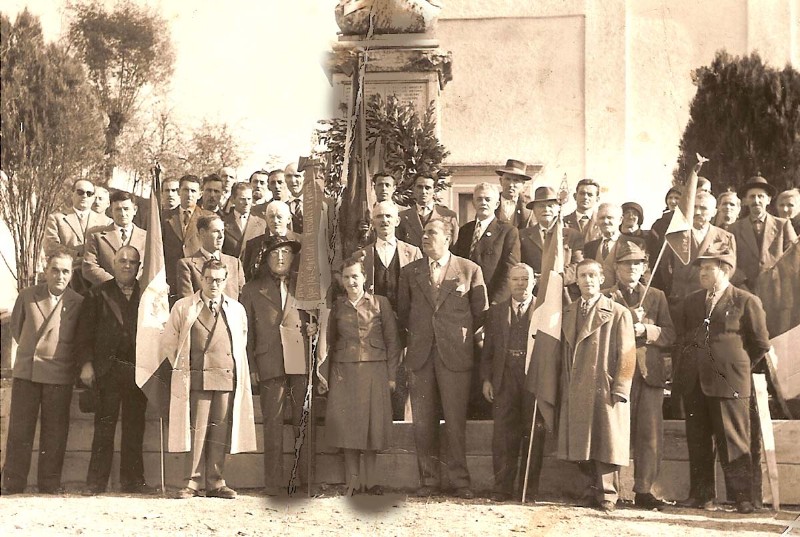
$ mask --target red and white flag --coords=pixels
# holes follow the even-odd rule
[[[693,168],[685,186],[683,193],[675,210],[665,235],[665,241],[671,248],[677,257],[685,266],[691,262],[691,235],[692,223],[694,215],[696,191],[698,182],[698,173],[706,159],[698,154],[698,162]]]
[[[539,412],[541,413],[549,430],[554,430],[559,374],[564,293],[564,266],[563,227],[560,217],[545,242],[542,263],[542,272],[538,285],[538,290],[533,311],[530,317],[529,337],[526,355],[526,389],[535,394]]]
[[[142,390],[152,408],[156,409],[161,417],[167,418],[169,414],[170,379],[172,367],[168,360],[162,359],[160,344],[169,315],[169,288],[166,281],[165,266],[160,211],[157,194],[161,190],[157,175],[153,181],[150,198],[148,228],[143,261],[143,272],[140,283],[142,293],[139,306],[136,345],[136,366],[135,377],[136,383]]]

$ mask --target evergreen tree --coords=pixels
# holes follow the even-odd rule
[[[780,70],[767,66],[756,53],[743,57],[733,57],[724,51],[719,51],[711,65],[697,68],[692,75],[698,89],[690,108],[690,120],[684,132],[680,145],[680,157],[675,176],[677,182],[682,182],[696,161],[695,152],[711,159],[703,166],[703,174],[712,181],[714,192],[720,193],[728,187],[735,188],[754,175],[762,175],[780,191],[800,184],[800,73],[789,65]]]
[[[12,24],[6,15],[0,13],[0,127],[2,134],[0,152],[3,174],[0,183],[0,213],[11,233],[15,247],[16,277],[20,288],[31,284],[34,280],[41,250],[47,216],[56,209],[72,182],[78,177],[85,176],[102,162],[103,118],[82,66],[57,44],[45,44],[39,19],[24,9]]]

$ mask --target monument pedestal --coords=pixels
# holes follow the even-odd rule
[[[353,71],[358,63],[358,54],[366,55],[365,96],[367,103],[372,95],[380,95],[384,100],[393,95],[401,102],[412,102],[421,115],[433,101],[435,107],[438,127],[439,108],[438,104],[440,92],[452,78],[451,67],[451,52],[440,50],[438,42],[431,34],[379,34],[368,40],[365,36],[341,36],[326,59],[325,69],[333,89],[333,117],[345,116],[350,98]]]

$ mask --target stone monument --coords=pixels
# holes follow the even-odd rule
[[[436,105],[438,127],[438,96],[451,77],[451,53],[440,49],[434,31],[441,5],[438,1],[416,0],[342,0],[336,7],[335,14],[341,33],[325,61],[325,69],[333,89],[333,116],[344,117],[351,98],[352,73],[358,64],[359,54],[365,62],[365,100],[376,94],[386,99],[394,94],[402,102],[413,102],[420,113],[424,112],[432,101]]]

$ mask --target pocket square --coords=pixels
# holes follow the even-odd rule
[[[460,293],[465,294],[467,291],[466,285],[462,284],[459,284],[456,289],[456,291]]]

